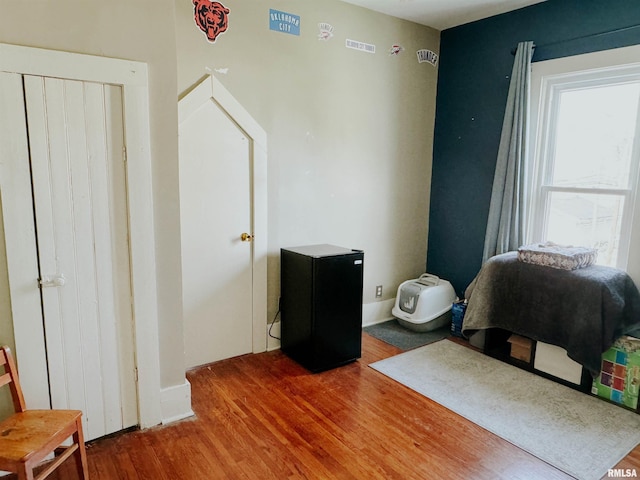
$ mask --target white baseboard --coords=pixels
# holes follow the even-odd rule
[[[362,326],[365,327],[384,322],[393,318],[391,311],[395,303],[395,298],[391,299],[364,304],[363,305]],[[266,324],[267,347],[267,351],[272,351],[280,348],[281,344],[279,339],[273,338],[269,335],[270,324]],[[280,321],[274,323],[271,329],[271,335],[280,338]]]
[[[177,421],[194,415],[191,406],[191,386],[186,378],[184,384],[170,387],[161,390],[161,396],[162,424],[165,424]]]
[[[393,318],[391,311],[395,303],[395,298],[364,304],[363,305],[363,315],[362,326],[365,327],[384,322]]]

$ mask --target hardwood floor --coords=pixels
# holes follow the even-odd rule
[[[311,374],[278,351],[229,359],[188,372],[195,417],[162,427],[126,433],[90,443],[87,451],[91,479],[207,480],[212,479],[462,479],[547,480],[572,478],[485,430],[368,367],[370,363],[401,352],[395,348],[363,333],[363,357],[357,362],[319,374]],[[636,447],[616,468],[635,468],[640,474],[640,447]],[[49,478],[61,480],[75,480],[73,469],[68,468]]]

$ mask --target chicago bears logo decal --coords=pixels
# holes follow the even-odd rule
[[[202,30],[210,42],[215,42],[216,38],[227,30],[228,26],[228,19],[229,9],[225,7],[220,2],[207,0],[192,0],[194,5],[194,17],[196,25]]]

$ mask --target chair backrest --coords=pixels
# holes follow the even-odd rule
[[[0,367],[4,367],[5,373],[0,376],[0,387],[9,384],[15,411],[18,412],[22,412],[26,410],[25,402],[19,381],[17,369],[9,347],[5,346],[0,346]]]

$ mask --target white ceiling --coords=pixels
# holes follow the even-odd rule
[[[408,20],[441,30],[524,7],[544,1],[545,0],[343,0],[343,1],[396,17]]]

